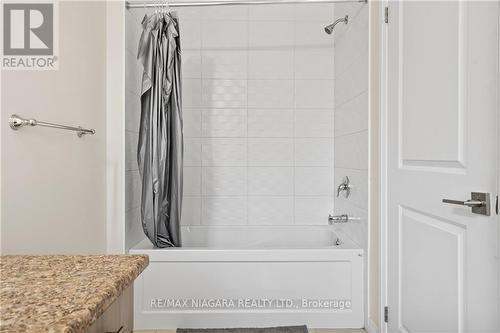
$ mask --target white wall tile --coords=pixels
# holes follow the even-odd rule
[[[332,168],[326,167],[295,167],[295,194],[299,196],[333,196],[334,191],[333,186],[334,181],[333,178],[333,172]]]
[[[366,250],[367,248],[367,241],[368,235],[367,231],[368,227],[367,218],[367,211],[357,207],[353,205],[347,201],[335,201],[334,213],[335,215],[346,214],[349,216],[356,218],[360,218],[360,220],[353,220],[348,223],[338,224],[334,225],[334,230],[340,233],[345,234],[357,244],[357,245]]]
[[[349,3],[336,3],[334,6],[335,14],[340,16],[345,15],[349,15],[349,17],[351,21],[351,23],[356,19],[360,12],[364,11],[368,6],[361,5],[357,3],[351,2],[347,2]]]
[[[140,207],[141,203],[141,193],[142,181],[138,170],[133,171],[127,171],[125,174],[125,206],[127,211]]]
[[[201,197],[184,196],[182,200],[181,225],[201,225]]]
[[[341,196],[335,198],[335,203],[338,205],[340,201],[344,202],[345,201],[361,209],[368,210],[368,171],[366,170],[349,169],[339,168],[335,168],[334,174],[335,176],[335,188],[337,188],[339,184],[341,184],[345,176],[349,177],[351,185],[351,189],[350,194],[348,198],[345,197],[345,192],[340,195]]]
[[[335,138],[335,167],[359,169],[367,170],[368,166],[368,136],[367,131],[364,131]]]
[[[247,194],[247,171],[246,167],[204,167],[202,170],[202,194],[205,196],[243,196]]]
[[[141,111],[140,96],[141,90],[143,69],[141,64],[136,58],[139,40],[142,30],[141,22],[144,14],[133,11],[126,11],[125,52],[125,143],[125,240],[126,248],[130,248],[142,240],[145,236],[142,228],[140,212],[141,189],[142,183],[138,172],[137,155],[138,135],[140,124],[140,117]]]
[[[294,162],[294,144],[293,139],[273,139],[264,138],[260,139],[248,139],[248,166],[293,166]]]
[[[293,168],[289,167],[252,167],[248,169],[248,194],[254,196],[271,196],[276,195],[285,196],[289,196],[293,195]]]
[[[293,224],[294,218],[293,214],[294,212],[294,206],[293,197],[248,197],[248,224],[253,225],[289,225]]]
[[[247,223],[256,225],[326,224],[327,215],[332,212],[334,187],[332,157],[334,136],[340,136],[341,144],[358,144],[343,137],[365,127],[362,109],[364,101],[353,99],[354,90],[362,91],[363,85],[339,76],[343,72],[350,72],[366,50],[367,38],[362,11],[355,12],[359,5],[348,7],[353,25],[338,28],[333,36],[325,34],[322,28],[341,14],[333,4],[284,5],[178,8],[181,24],[185,150],[183,225],[243,225]],[[131,92],[126,98],[127,168],[137,170],[136,153],[138,125],[140,113],[135,113],[139,99],[142,69],[135,57],[142,14],[128,17],[127,46],[127,91]],[[362,207],[364,193],[358,192],[352,205]],[[360,70],[349,77],[360,80],[365,72]],[[364,182],[362,175],[355,175],[357,170],[350,170],[357,182]],[[340,104],[338,100],[345,102],[352,98],[352,103]],[[339,107],[334,115],[334,104]],[[355,154],[346,157],[353,160]],[[339,81],[344,87],[337,88]]]
[[[296,225],[328,225],[328,215],[333,213],[333,197],[296,197],[294,206],[295,222]]]
[[[304,48],[295,50],[295,79],[334,79],[334,50],[330,48]]]
[[[353,99],[342,105],[335,110],[335,136],[341,136],[369,129],[368,128],[368,92],[364,92]]]
[[[135,94],[128,93],[125,97],[125,130],[139,133],[139,126],[141,114],[141,104],[140,97]]]
[[[146,14],[149,15],[153,13],[154,11],[153,9],[149,8],[148,7],[145,11],[144,9],[137,11],[139,10],[131,10],[125,11],[132,15],[133,16],[136,22],[140,25],[142,21]]]
[[[334,137],[334,121],[333,110],[323,109],[324,110],[318,109],[299,109],[295,111],[295,137]]]
[[[182,99],[183,107],[188,108],[194,108],[202,106],[202,83],[201,79],[193,79],[183,78],[182,81]]]
[[[368,6],[360,6],[356,4],[335,4],[336,14],[349,15],[349,25],[338,25],[333,35],[335,42],[335,104],[336,108],[334,116],[335,134],[335,171],[335,187],[341,183],[344,176],[349,176],[352,184],[351,195],[347,199],[343,196],[336,198],[334,204],[335,214],[347,214],[354,217],[362,217],[361,221],[350,221],[349,223],[335,226],[337,232],[346,235],[363,248],[367,250],[367,228],[368,184],[367,170],[368,166],[368,138],[367,134],[368,120]]]
[[[368,10],[369,6],[359,6],[359,4],[347,3],[337,3],[335,10],[338,15],[349,15],[349,24],[345,25],[343,24],[339,26],[334,33],[334,37],[336,42],[346,39],[351,38],[347,36],[353,33],[348,32],[350,31],[359,27],[359,26],[363,26],[368,27],[368,16],[369,12]],[[356,36],[359,38],[365,38],[362,36]],[[368,32],[366,29],[366,35]],[[346,46],[342,46],[343,49]]]
[[[293,110],[279,109],[248,109],[248,137],[293,137],[294,129],[294,114]]]
[[[202,151],[202,160],[203,166],[247,166],[247,140],[243,138],[208,138],[203,140]]]
[[[333,19],[323,21],[303,22],[299,22],[295,31],[295,45],[297,50],[308,48],[333,48],[334,44],[334,39],[331,35],[325,34],[324,27],[334,21]]]
[[[350,20],[349,29],[343,34],[339,36],[336,31],[335,38],[335,61],[336,75],[341,75],[347,70],[353,62],[367,56],[368,52],[368,20],[362,23]]]
[[[296,12],[295,19],[298,21],[324,21],[328,22],[334,18],[334,4],[330,3],[321,4],[317,3],[310,4],[304,3],[295,5]]]
[[[137,54],[138,44],[141,36],[142,30],[142,26],[140,25],[140,21],[135,18],[131,13],[127,12],[125,18],[125,46],[126,50],[127,50],[133,54]]]
[[[333,154],[334,146],[332,138],[305,138],[301,139],[295,139],[295,166],[333,166],[334,158]]]
[[[142,226],[141,219],[141,211],[140,207],[127,211],[125,214],[125,240],[127,247],[132,247],[142,241],[145,237]]]
[[[141,92],[143,68],[141,63],[136,59],[135,53],[127,50],[125,53],[125,67],[126,65],[125,74],[125,90],[127,93],[131,93],[135,95],[140,96]]]
[[[220,49],[235,50],[248,47],[248,21],[239,21],[219,20],[217,21],[204,22],[202,32],[202,49],[222,50]]]
[[[252,80],[248,82],[248,106],[251,108],[286,108],[291,109],[294,105],[294,80]]]
[[[201,24],[199,20],[180,20],[181,42],[181,46],[183,50],[198,50],[202,47],[201,42],[202,38],[201,33],[202,29],[201,28]]]
[[[183,171],[183,196],[199,196],[201,193],[201,167],[192,167],[184,166]]]
[[[195,109],[183,108],[183,132],[185,138],[196,137],[201,137],[201,109]]]
[[[281,49],[249,49],[248,54],[248,77],[251,79],[294,79],[294,50],[291,48],[283,48]]]
[[[201,159],[201,138],[184,138],[184,151],[183,162],[185,166],[202,166]]]
[[[248,71],[247,68],[247,52],[238,50],[204,50],[201,52],[202,56],[202,66],[203,78],[226,79],[246,79]]]
[[[332,93],[334,90],[334,80],[295,80],[295,89],[296,107],[304,109],[309,108],[334,108],[334,96]]]
[[[246,137],[247,131],[247,111],[242,109],[211,109],[202,111],[202,135],[205,137]]]
[[[135,132],[125,131],[125,171],[138,170],[137,153],[138,142],[139,134]]]
[[[210,6],[201,8],[202,12],[202,20],[248,20],[248,13],[249,9],[248,6],[242,5],[236,6]],[[210,24],[209,22],[204,24]]]
[[[204,197],[202,200],[202,212],[201,225],[245,225],[247,222],[247,201],[246,197]]]
[[[249,28],[249,47],[253,49],[257,48],[268,48],[274,50],[288,49],[293,47],[294,43],[294,27],[293,22],[283,21],[250,21]]]
[[[186,20],[200,20],[201,18],[201,10],[203,10],[199,7],[176,7],[175,10],[177,12],[179,19],[180,24]],[[182,29],[182,24],[181,27]]]
[[[368,87],[368,57],[362,57],[351,65],[348,71],[346,71],[336,79],[335,97],[335,102],[336,108],[340,106],[363,93],[367,91]]]
[[[247,105],[247,80],[232,80],[210,79],[202,80],[202,95],[203,105],[207,107],[218,108],[245,108]]]
[[[295,17],[295,5],[291,4],[290,5],[282,4],[277,5],[253,6],[249,6],[249,19],[257,21],[282,21],[284,20],[293,21]]]
[[[183,48],[181,57],[182,67],[181,65],[182,73],[182,79],[189,78],[202,78],[201,67],[201,54],[200,50],[184,50]]]

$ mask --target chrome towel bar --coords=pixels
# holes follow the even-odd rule
[[[12,114],[9,119],[9,125],[13,130],[17,130],[22,127],[27,126],[38,126],[54,128],[73,131],[77,132],[77,137],[81,137],[86,134],[91,134],[91,135],[95,134],[95,129],[89,129],[83,128],[79,126],[77,127],[69,126],[58,124],[48,122],[38,121],[34,119],[25,119],[15,114]]]

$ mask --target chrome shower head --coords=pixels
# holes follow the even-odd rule
[[[336,25],[342,22],[343,22],[346,24],[348,24],[348,15],[345,15],[345,17],[338,19],[331,24],[325,27],[324,29],[327,34],[332,34],[334,29]]]

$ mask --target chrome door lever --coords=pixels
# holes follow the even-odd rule
[[[462,205],[472,207],[480,207],[486,204],[485,203],[484,201],[471,200],[463,201],[447,199],[442,199],[443,203],[447,203],[451,204]]]
[[[490,216],[490,194],[481,192],[471,192],[471,199],[463,201],[462,200],[442,199],[442,202],[445,203],[466,206],[472,208],[472,212],[478,214]]]

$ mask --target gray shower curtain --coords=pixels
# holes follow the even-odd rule
[[[143,31],[139,42],[138,57],[144,69],[143,74],[141,97],[141,116],[137,158],[142,182],[142,192],[141,213],[143,230],[154,246],[162,248],[167,247],[181,246],[180,227],[183,183],[182,172],[183,148],[181,88],[181,63],[180,36],[178,20],[175,13],[155,13],[149,17],[145,16],[142,22]]]

